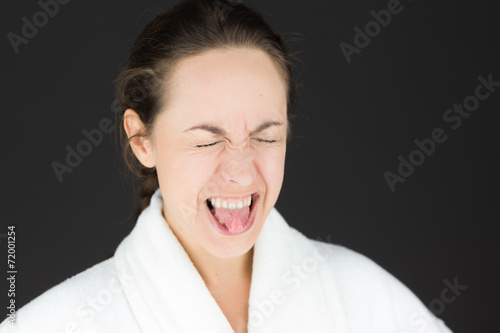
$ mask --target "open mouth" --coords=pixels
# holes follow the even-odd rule
[[[205,201],[211,216],[212,224],[222,233],[228,235],[234,235],[242,233],[249,229],[255,219],[255,204],[259,197],[255,192],[251,196],[251,200],[248,206],[240,208],[232,209],[215,208],[210,199]],[[217,213],[221,213],[223,218],[218,218]],[[228,221],[229,225],[223,222]]]
[[[224,222],[220,221],[215,212],[215,210],[209,199],[207,199],[206,202],[209,209],[214,217],[218,220],[221,225],[225,226]],[[252,210],[253,206],[256,199],[256,195],[255,193],[251,195],[252,199],[250,203],[249,207],[250,213]]]

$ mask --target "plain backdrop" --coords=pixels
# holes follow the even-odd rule
[[[368,256],[403,282],[428,306],[445,305],[438,314],[454,332],[498,332],[500,288],[499,245],[499,126],[500,86],[454,129],[442,116],[455,104],[472,103],[479,75],[500,83],[499,10],[494,1],[401,1],[400,10],[381,31],[372,30],[370,41],[347,61],[340,46],[342,42],[354,45],[356,31],[375,19],[370,12],[386,9],[390,1],[246,1],[244,2],[262,12],[279,34],[302,34],[302,40],[288,42],[299,59],[294,70],[300,96],[299,106],[292,111],[293,141],[288,145],[284,184],[276,207],[289,224],[311,238],[340,244]],[[35,1],[5,1],[0,12],[2,105],[1,118],[1,210],[0,241],[2,270],[6,273],[7,225],[16,225],[17,305],[22,306],[51,287],[108,257],[135,225],[135,197],[130,183],[124,176],[124,166],[114,132],[108,134],[60,182],[52,167],[54,160],[64,164],[68,146],[74,149],[85,137],[82,131],[96,129],[104,118],[114,122],[114,81],[128,56],[135,37],[157,13],[171,8],[175,1],[105,1],[69,1],[16,52],[8,38],[9,33],[22,34],[23,17],[32,22],[42,7]],[[414,141],[427,139],[440,127],[447,137],[392,192],[383,173],[398,173],[399,156],[406,159],[418,148]],[[446,280],[468,286],[450,303],[440,303]],[[7,284],[3,278],[0,300],[1,309],[7,306]]]

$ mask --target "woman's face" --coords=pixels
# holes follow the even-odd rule
[[[181,60],[176,66],[168,95],[168,102],[156,120],[151,138],[151,149],[164,202],[163,215],[184,247],[205,251],[219,257],[232,257],[244,255],[253,246],[270,211],[276,202],[283,183],[286,146],[287,120],[285,84],[269,56],[261,51],[242,48],[234,48],[226,50],[215,50]],[[226,203],[244,201],[252,195],[252,206],[238,210],[221,208],[217,210],[221,219],[230,222],[224,227],[219,224],[209,209],[206,199],[227,199]]]

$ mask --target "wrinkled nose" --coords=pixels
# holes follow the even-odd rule
[[[237,147],[232,147],[228,144],[224,153],[224,158],[221,164],[221,171],[223,178],[225,181],[245,187],[252,185],[257,175],[257,171],[254,164],[254,158],[253,153],[247,142]]]

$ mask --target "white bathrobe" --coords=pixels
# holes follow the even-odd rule
[[[201,332],[228,333],[234,331],[183,248],[163,217],[161,192],[158,188],[149,205],[141,214],[133,230],[119,245],[114,256],[56,285],[18,310],[15,325],[4,320],[0,325],[0,333],[17,332],[35,333],[126,332]],[[255,244],[249,306],[248,333],[301,332],[320,333],[325,332],[378,333],[447,333],[452,332],[425,307],[413,293],[386,271],[369,259],[344,247],[307,238],[289,225],[274,207],[268,216]]]

